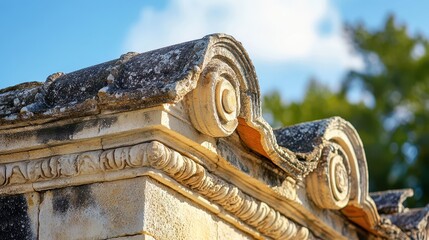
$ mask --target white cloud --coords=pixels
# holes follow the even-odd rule
[[[126,39],[124,47],[126,51],[137,51],[141,52],[181,42],[199,38],[210,33],[223,32],[232,35],[241,42],[248,51],[251,58],[258,61],[282,63],[295,62],[307,64],[313,69],[322,67],[333,68],[362,68],[362,60],[350,53],[350,47],[343,36],[341,21],[338,12],[328,0],[236,0],[232,1],[224,0],[171,0],[162,10],[156,10],[152,8],[144,8],[137,23],[132,27]],[[321,30],[322,23],[326,30]]]

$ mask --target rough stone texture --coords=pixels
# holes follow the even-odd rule
[[[148,177],[141,177],[133,179],[71,187],[56,190],[48,191],[43,194],[43,201],[40,207],[40,222],[39,235],[40,239],[104,239],[108,238],[121,239],[225,239],[221,236],[234,236],[234,239],[250,239],[246,234],[236,229],[181,195]]]
[[[222,236],[230,236],[230,239],[252,239],[247,235],[232,227],[218,218],[209,213],[177,193],[163,186],[154,180],[150,179],[147,183],[146,188],[147,194],[145,199],[148,204],[145,207],[145,218],[144,231],[149,233],[156,239],[226,239]]]
[[[248,239],[252,239],[250,236],[243,234],[244,233],[240,231],[228,224],[222,221],[218,221],[218,229],[217,238],[215,238],[219,240],[226,239],[243,240]]]
[[[325,119],[321,120],[303,123],[287,127],[274,130],[277,141],[280,146],[285,147],[295,152],[302,153],[308,153],[313,152],[316,148],[322,144],[322,138],[324,134],[326,129],[329,125],[331,119]]]
[[[423,208],[411,209],[402,213],[392,214],[387,216],[391,221],[391,222],[397,226],[403,231],[412,239],[427,239],[429,236],[429,227],[428,223],[429,213],[429,204]]]
[[[45,83],[31,82],[0,90],[0,124],[5,125],[34,119],[55,118],[60,118],[72,115],[77,116],[95,114],[99,112],[101,108],[113,109],[136,109],[179,100],[186,93],[195,87],[196,81],[189,78],[198,67],[204,57],[203,53],[209,41],[209,37],[139,54],[135,53],[124,54],[121,58],[66,74],[58,73],[49,76]]]
[[[240,153],[236,151],[237,146],[230,143],[234,140],[228,139],[228,142],[221,139],[217,143],[217,148],[219,151],[219,155],[223,157],[228,163],[230,165],[249,176],[250,177],[255,178],[264,183],[272,187],[281,186],[286,179],[286,175],[279,174],[276,170],[275,165],[270,162],[255,161],[244,156],[240,155]],[[236,142],[237,145],[243,143]]]
[[[40,93],[42,90],[43,84],[38,82],[30,82],[28,83],[24,83],[11,87],[0,90],[0,116],[4,117],[8,120],[13,120],[15,114],[19,112],[22,108],[30,104],[32,104],[36,101],[39,101]]]
[[[408,197],[412,197],[413,195],[413,190],[411,189],[403,189],[399,190],[390,190],[386,191],[374,192],[370,193],[370,195],[376,204],[377,208],[377,211],[381,214],[388,214],[399,213],[403,212],[404,208],[403,203]]]
[[[0,197],[0,239],[38,239],[37,236],[39,196],[37,193],[31,193],[29,194],[22,194],[7,196]]]
[[[404,207],[403,202],[409,197],[413,196],[413,189],[400,189],[398,190],[390,190],[370,193],[370,194],[377,206],[378,212],[392,224],[396,226],[409,237],[412,239],[427,239],[429,236],[429,226],[428,222],[429,214],[429,205],[423,208],[408,209]]]
[[[103,239],[127,235],[134,235],[142,231],[144,218],[143,213],[139,210],[143,209],[145,203],[141,200],[144,198],[145,184],[144,179],[136,179],[138,180],[121,181],[70,187],[56,190],[48,191],[43,194],[43,201],[40,207],[40,227],[39,229],[40,239]]]
[[[155,239],[216,239],[217,232],[216,219],[203,210],[193,208],[191,203],[176,193],[167,190],[154,181],[148,181],[146,188],[146,192],[147,194],[145,199],[147,203],[145,206],[145,219],[144,230],[154,236]]]

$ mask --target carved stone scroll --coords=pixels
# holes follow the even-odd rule
[[[263,119],[261,105],[259,85],[254,67],[244,47],[232,37],[224,34],[217,34],[204,37],[207,45],[202,60],[193,67],[201,70],[198,74],[192,74],[192,79],[195,84],[196,88],[191,90],[185,96],[187,107],[192,124],[199,132],[212,137],[223,137],[228,136],[236,130],[243,142],[252,150],[266,157],[282,169],[295,180],[300,179],[314,169],[316,163],[300,161],[293,152],[278,145],[271,126]]]
[[[325,147],[322,152],[322,157],[319,161],[319,165],[315,171],[309,174],[307,178],[307,192],[315,204],[320,208],[333,209],[340,209],[346,206],[350,197],[350,163],[341,147],[338,144],[332,143]]]
[[[345,207],[340,211],[350,219],[366,229],[374,231],[380,223],[380,217],[377,212],[376,205],[369,195],[368,188],[368,174],[367,163],[364,150],[363,145],[357,132],[350,123],[340,118],[336,117],[332,118],[324,134],[324,138],[331,143],[335,143],[342,148],[339,148],[348,161],[350,168],[349,181],[350,179],[350,196],[348,202]]]
[[[216,59],[206,67],[206,68],[200,77],[200,80],[195,90],[190,94],[189,98],[190,117],[192,122],[196,129],[203,133],[213,137],[222,137],[231,135],[238,125],[237,117],[240,112],[240,98],[239,85],[234,72],[228,65]]]

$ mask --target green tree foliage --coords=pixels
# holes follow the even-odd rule
[[[350,71],[342,82],[341,89],[337,94],[313,79],[309,85],[302,101],[287,103],[283,102],[278,92],[274,92],[264,97],[264,110],[271,118],[273,124],[286,126],[301,122],[334,116],[340,116],[351,122],[357,129],[364,144],[368,163],[370,178],[370,190],[373,191],[411,187],[415,192],[415,199],[408,202],[410,206],[423,205],[429,202],[429,41],[421,35],[412,36],[404,25],[398,25],[392,15],[387,20],[383,28],[376,30],[370,30],[363,24],[351,25],[346,28],[347,35],[357,51],[363,58],[365,62],[365,69],[358,71]],[[360,93],[373,101],[369,103],[351,103],[347,96]]]

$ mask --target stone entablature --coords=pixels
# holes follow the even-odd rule
[[[43,200],[61,193],[62,189],[78,189],[88,185],[95,193],[116,183],[126,184],[137,178],[156,188],[138,189],[143,195],[153,191],[171,191],[180,193],[171,198],[195,204],[188,209],[216,219],[218,231],[229,229],[243,238],[306,239],[412,238],[423,239],[427,236],[428,208],[407,211],[401,204],[403,200],[412,194],[409,189],[406,194],[378,193],[371,197],[368,191],[368,173],[363,145],[358,134],[351,124],[338,117],[295,125],[275,130],[262,118],[259,88],[254,68],[246,52],[239,42],[227,35],[217,34],[200,39],[140,54],[128,53],[115,60],[67,74],[58,73],[50,76],[45,83],[26,83],[0,91],[0,197],[7,208],[8,198],[25,195],[30,226],[25,230],[28,238],[41,237],[41,229],[53,230],[39,217],[50,218],[50,213],[39,200],[38,210],[29,207],[29,194]],[[131,204],[135,212],[144,219],[140,231],[109,231],[109,227],[100,235],[82,232],[81,238],[150,237],[163,239],[167,236],[150,228],[162,222],[149,213],[159,211],[159,216],[174,219],[175,206],[164,206],[159,209],[142,209]],[[105,205],[102,197],[94,197],[90,194],[81,197],[101,206],[107,214],[96,212],[107,222],[128,211],[124,203],[112,201]],[[88,209],[70,205],[60,219],[72,212],[81,218]],[[72,235],[52,235],[49,237],[80,238]],[[8,223],[0,221],[0,226],[11,229]],[[409,221],[410,213],[420,217]],[[393,197],[397,203],[382,201]],[[157,204],[148,197],[146,204]],[[385,212],[386,206],[391,206],[392,212]],[[179,236],[183,230],[171,231]],[[155,184],[146,179],[153,179],[161,184]],[[34,221],[38,221],[39,231],[34,226]],[[6,231],[2,236],[12,236]],[[116,208],[123,209],[110,214]],[[205,226],[186,226],[201,228]]]

